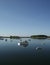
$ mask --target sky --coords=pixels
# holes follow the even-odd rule
[[[7,36],[11,35],[26,36],[32,35],[36,35],[41,34],[50,35],[50,0],[0,0],[0,35],[9,35]]]

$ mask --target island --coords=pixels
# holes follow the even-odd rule
[[[18,36],[10,36],[10,39],[20,39],[20,37]]]
[[[37,39],[45,39],[49,37],[46,35],[33,35],[29,37],[32,37],[30,38]]]

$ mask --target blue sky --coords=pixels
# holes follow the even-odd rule
[[[27,36],[37,34],[35,35],[40,34],[45,34],[50,35],[50,0],[0,0],[0,35],[16,35],[25,36],[26,35]]]

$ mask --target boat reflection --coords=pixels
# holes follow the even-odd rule
[[[20,46],[27,47],[28,45],[28,41],[24,41],[19,43],[18,42],[18,46]]]

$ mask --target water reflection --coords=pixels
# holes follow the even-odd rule
[[[28,39],[28,41],[31,41],[31,39]]]
[[[7,41],[7,39],[4,40]]]
[[[28,63],[28,65],[30,64],[30,65],[36,65],[36,64],[34,64],[34,61],[35,63],[39,63],[39,62],[42,63],[44,61],[45,62],[45,60],[48,60],[50,62],[50,59],[49,58],[50,58],[50,40],[45,40],[44,42],[43,40],[37,40],[37,39],[34,39],[33,40],[31,39],[31,41],[29,41],[29,38],[26,39],[17,39],[17,40],[16,39],[15,40],[14,39],[10,39],[9,38],[6,40],[6,37],[4,41],[0,41],[0,62],[3,62],[4,60],[4,58],[6,63],[8,64],[7,61],[13,63],[11,65],[15,64],[15,65],[19,65],[19,64],[15,64],[16,63],[22,62],[20,64],[22,64],[23,63],[23,65],[25,64],[25,65],[27,65],[26,63]],[[6,41],[8,42],[6,43]],[[13,42],[12,44],[11,42]],[[5,64],[2,64],[5,65]],[[7,44],[7,43],[9,43]],[[21,58],[23,58],[21,59]],[[23,60],[23,59],[25,59]],[[11,61],[11,60],[13,60]],[[11,41],[11,42],[10,42]],[[4,46],[5,45],[5,46]],[[47,57],[47,58],[46,57]],[[3,61],[2,61],[3,60]],[[33,64],[32,63],[33,63]],[[10,65],[10,64],[9,64]],[[37,64],[38,65],[38,64]],[[41,65],[41,64],[40,64]]]
[[[0,38],[0,40],[4,40],[4,38]]]
[[[22,41],[22,39],[19,40]]]
[[[46,43],[43,43],[44,46]]]
[[[13,42],[12,38],[10,41],[11,42]]]
[[[24,41],[19,43],[18,42],[18,46],[20,46],[27,47],[28,45],[28,41]]]

